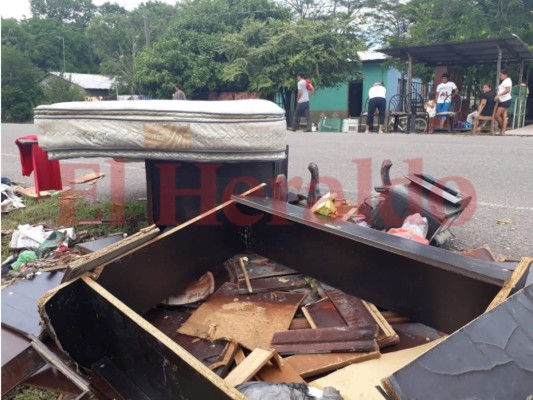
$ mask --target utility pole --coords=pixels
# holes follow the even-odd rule
[[[58,36],[57,38],[62,40],[62,44],[63,58],[63,72],[66,72],[66,68],[65,53],[65,47],[64,36]]]

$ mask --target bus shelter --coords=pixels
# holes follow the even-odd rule
[[[407,77],[407,87],[412,88],[413,70],[413,63],[418,62],[432,67],[445,66],[470,66],[478,64],[496,64],[496,76],[495,87],[499,86],[499,75],[503,61],[507,64],[520,64],[518,87],[521,95],[524,72],[526,67],[526,75],[525,82],[529,81],[529,64],[533,59],[533,54],[525,43],[515,33],[503,37],[487,39],[481,39],[413,46],[396,47],[377,50],[394,58],[408,62]],[[512,129],[524,126],[527,97],[520,95],[516,98],[513,108]],[[414,125],[414,118],[412,118],[411,125]]]

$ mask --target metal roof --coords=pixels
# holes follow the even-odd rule
[[[50,74],[69,80],[73,83],[85,89],[105,89],[109,90],[114,83],[114,79],[103,75],[93,74],[69,73],[54,72],[50,72]]]
[[[361,61],[379,61],[387,59],[386,55],[382,53],[370,50],[366,50],[368,51],[359,51],[357,52],[358,56]]]
[[[420,62],[430,65],[472,65],[486,63],[496,63],[498,59],[498,47],[502,50],[502,62],[517,62],[533,60],[533,55],[526,44],[516,35],[513,34],[508,36],[499,38],[470,40],[456,42],[440,43],[418,46],[410,46],[382,49],[377,50],[398,59],[407,60],[410,54],[416,62]]]

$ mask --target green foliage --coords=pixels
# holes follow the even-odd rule
[[[266,95],[270,95],[287,88],[294,88],[296,72],[300,71],[306,73],[312,77],[315,87],[330,87],[347,80],[353,71],[353,61],[357,59],[358,43],[340,32],[343,28],[332,22],[315,22],[302,19],[296,22],[270,19],[266,21],[248,20],[240,32],[225,36],[218,50],[228,58],[229,63],[224,66],[222,77],[228,83],[240,82],[246,84],[250,90]]]
[[[50,104],[64,102],[83,101],[86,93],[84,89],[72,83],[67,77],[62,75],[62,77],[50,76],[42,83],[44,98],[43,104]]]
[[[34,17],[48,19],[54,19],[62,23],[75,23],[81,26],[86,26],[91,17],[93,16],[96,10],[96,7],[91,0],[30,0],[30,8]]]
[[[2,87],[1,94],[1,117],[3,122],[23,122],[31,120],[33,113],[33,108],[38,104],[42,94],[40,89],[36,82],[40,74],[39,70],[31,63],[28,57],[15,48],[9,45],[2,45],[1,74],[1,83]]]

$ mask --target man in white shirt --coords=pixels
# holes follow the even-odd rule
[[[297,76],[298,83],[297,86],[298,91],[297,94],[297,106],[295,111],[295,115],[293,125],[293,132],[296,132],[300,124],[300,120],[302,116],[306,118],[306,128],[305,132],[312,132],[312,124],[311,119],[309,114],[310,104],[309,100],[310,96],[310,92],[307,87],[306,78],[303,73],[298,73]]]
[[[373,121],[375,112],[377,109],[379,116],[379,133],[384,133],[384,122],[386,106],[386,89],[382,82],[377,82],[369,89],[368,98],[369,96],[368,106],[368,110],[366,128],[365,133],[369,133],[373,127]]]
[[[449,76],[446,72],[441,75],[442,81],[437,87],[436,91],[437,107],[437,113],[448,112],[450,108],[451,104],[451,96],[457,93],[457,87],[453,81],[449,81]],[[438,127],[442,128],[446,119],[446,116],[439,116],[437,121]]]

